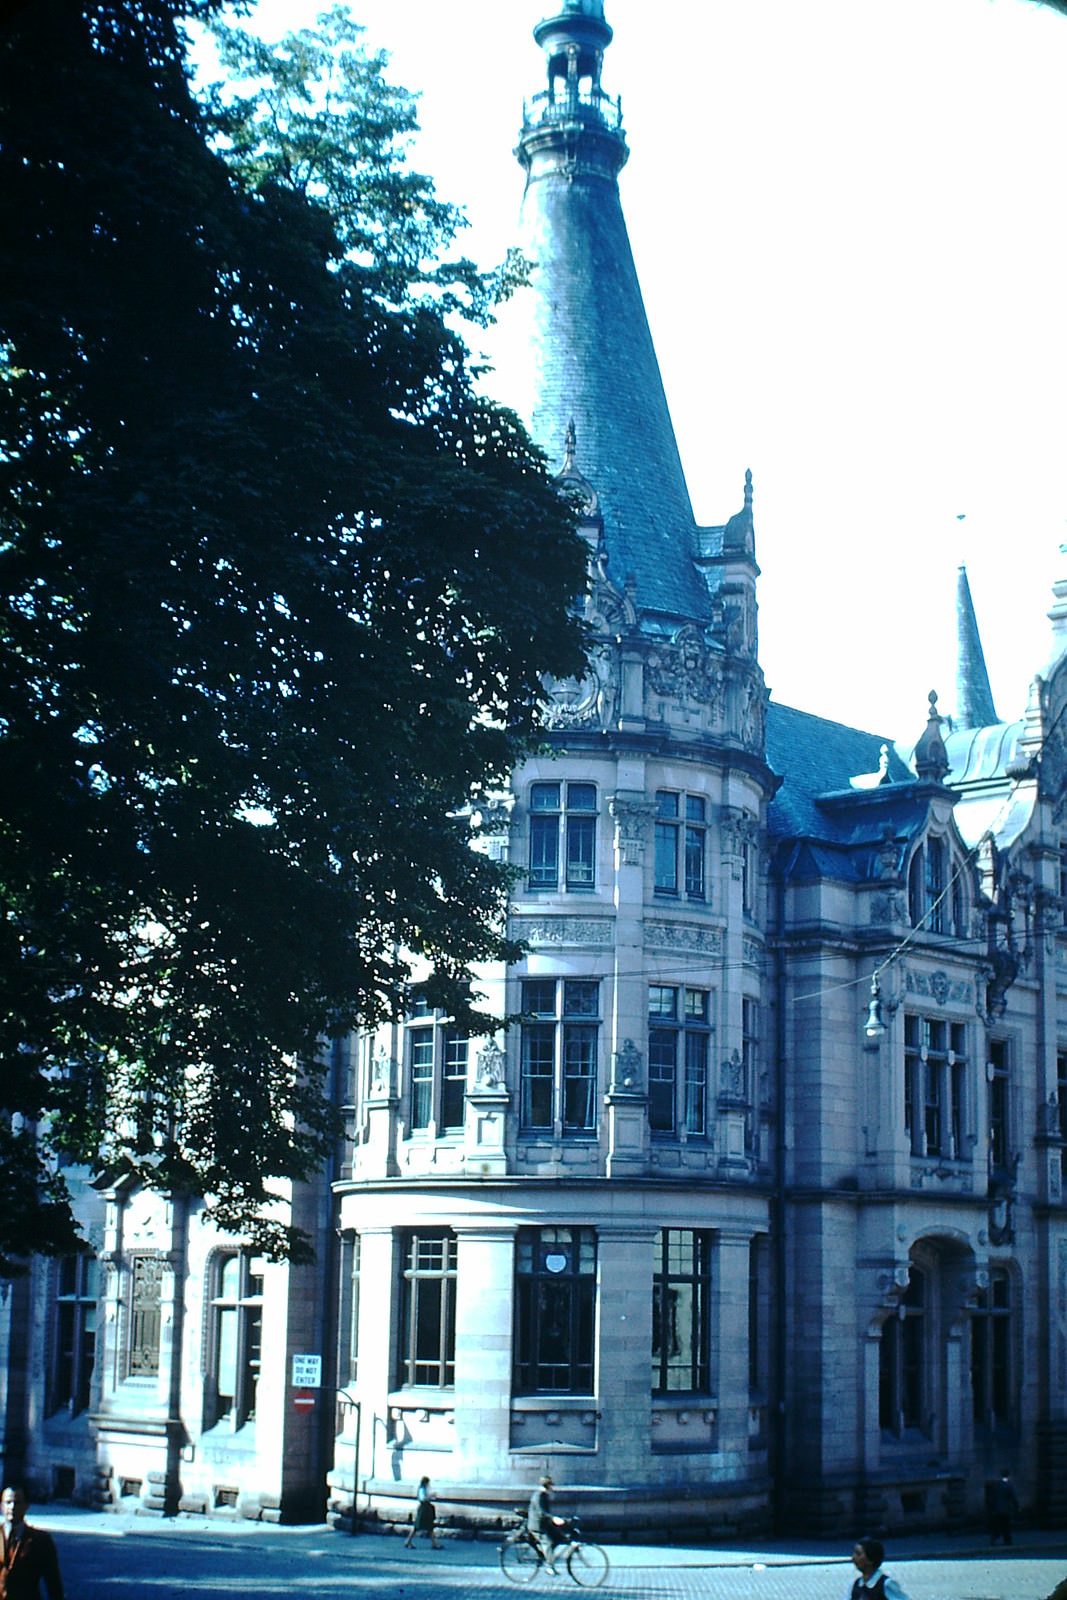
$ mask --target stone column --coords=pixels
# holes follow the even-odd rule
[[[399,1164],[397,1152],[399,1133],[399,1063],[397,1058],[398,1030],[390,1030],[389,1047],[381,1037],[375,1041],[366,1100],[366,1142],[359,1156],[360,1177],[399,1176]]]
[[[357,1396],[361,1407],[360,1423],[359,1478],[388,1476],[392,1470],[388,1448],[389,1428],[388,1399],[394,1380],[396,1297],[394,1290],[397,1274],[396,1243],[392,1227],[377,1229],[360,1226],[360,1282]]]
[[[608,1177],[646,1171],[648,1159],[647,1089],[643,1053],[635,1041],[645,1038],[647,1013],[644,961],[644,925],[645,857],[654,811],[644,792],[644,762],[620,763],[619,787],[610,802],[615,825],[614,856],[614,895],[616,911],[613,986],[613,1011],[609,1044],[611,1076],[605,1100],[607,1132],[606,1167]]]
[[[599,1316],[597,1411],[598,1476],[604,1483],[647,1480],[651,1435],[651,1364],[653,1251],[656,1229],[646,1228],[600,1230],[598,1238]]]
[[[513,1327],[514,1227],[468,1227],[457,1224],[457,1286],[455,1357],[455,1445],[454,1474],[467,1483],[498,1483],[509,1473]]]
[[[749,1332],[748,1311],[750,1233],[726,1230],[716,1234],[712,1261],[713,1317],[712,1335],[717,1367],[717,1449],[725,1465],[734,1467],[739,1476],[748,1470],[749,1356],[748,1351]]]

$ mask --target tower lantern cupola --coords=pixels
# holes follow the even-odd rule
[[[547,59],[547,89],[525,104],[522,135],[517,155],[532,179],[547,170],[578,162],[614,180],[629,156],[622,130],[621,102],[604,93],[601,84],[603,53],[614,35],[604,17],[602,0],[567,0],[558,14],[541,20],[533,31]]]

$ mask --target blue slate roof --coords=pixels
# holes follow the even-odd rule
[[[789,871],[862,879],[873,875],[875,850],[890,836],[904,843],[922,829],[928,815],[929,795],[927,785],[919,784],[886,737],[858,729],[772,702],[768,708],[766,735],[766,761],[783,780],[768,809],[768,826],[773,841],[804,840],[805,844],[793,856]],[[878,774],[883,750],[887,747],[886,782],[853,788],[852,779]]]

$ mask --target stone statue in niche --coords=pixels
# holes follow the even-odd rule
[[[483,1090],[499,1090],[505,1088],[505,1053],[495,1040],[490,1040],[478,1051],[476,1071],[476,1088]]]
[[[723,1096],[735,1100],[744,1100],[744,1068],[739,1052],[735,1049],[730,1057],[721,1062],[720,1077],[720,1091]]]
[[[380,1044],[373,1058],[372,1067],[371,1084],[372,1092],[377,1095],[386,1095],[390,1093],[392,1082],[392,1062],[384,1045]]]
[[[615,1053],[614,1064],[614,1088],[628,1092],[637,1090],[641,1087],[642,1065],[642,1055],[631,1038],[626,1038],[620,1050]]]
[[[740,724],[740,737],[743,744],[748,747],[760,749],[764,743],[764,726],[766,691],[754,680],[749,680],[744,690]]]

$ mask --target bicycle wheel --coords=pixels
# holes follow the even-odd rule
[[[569,1574],[576,1583],[584,1587],[599,1587],[604,1583],[609,1571],[609,1562],[606,1552],[597,1544],[583,1542],[574,1547],[567,1558],[567,1566]]]
[[[518,1538],[506,1540],[500,1547],[499,1555],[501,1568],[504,1574],[513,1584],[524,1584],[530,1582],[536,1574],[541,1562],[541,1556],[524,1535]]]

